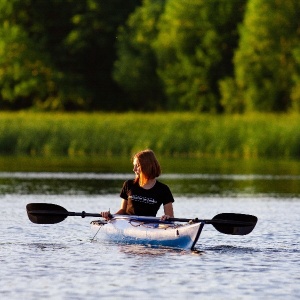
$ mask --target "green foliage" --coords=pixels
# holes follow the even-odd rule
[[[69,80],[65,74],[56,67],[49,52],[45,52],[45,47],[50,46],[45,42],[48,36],[42,37],[45,33],[39,21],[42,21],[40,17],[38,19],[34,18],[36,23],[32,22],[31,17],[35,16],[29,7],[30,1],[6,1],[1,1],[0,34],[0,87],[1,89],[0,102],[4,107],[17,109],[30,107],[34,106],[38,108],[47,109],[63,109],[67,102],[72,102],[78,104],[84,101],[78,89],[74,88],[72,93],[70,87],[66,84]],[[37,4],[35,7],[37,16],[39,8]],[[29,23],[33,25],[29,26],[24,26]]]
[[[83,86],[87,91],[91,91],[90,108],[106,110],[117,110],[127,108],[128,104],[124,95],[120,90],[112,78],[113,64],[116,59],[115,46],[117,38],[118,27],[124,24],[130,13],[140,4],[140,0],[109,0],[86,0],[82,1],[72,0],[72,4],[71,29],[66,36],[65,43],[67,53],[71,58],[68,67],[73,73],[83,76]]]
[[[288,1],[282,0],[273,1],[267,0],[249,0],[243,25],[240,30],[240,43],[234,59],[235,67],[235,75],[234,80],[228,79],[221,83],[223,94],[223,103],[227,111],[287,111],[293,108],[299,109],[299,42],[300,38],[299,25],[300,27],[299,18],[300,4],[298,0],[292,0]]]
[[[170,109],[183,109],[214,112],[222,110],[219,101],[219,96],[218,81],[224,77],[232,74],[232,65],[231,60],[238,40],[237,29],[237,25],[242,19],[243,15],[243,11],[246,1],[226,1],[186,0],[178,1],[174,0],[167,2],[165,11],[160,19],[159,28],[160,29],[156,45],[156,52],[159,63],[159,67],[158,72],[164,83],[165,87],[165,91],[168,97]]]
[[[39,1],[29,0],[1,0],[0,5],[0,97],[0,105],[5,108],[17,109],[31,107],[39,109],[55,109],[63,110],[100,108],[105,109],[118,106],[110,99],[120,99],[118,90],[110,75],[115,57],[114,49],[115,35],[118,26],[124,22],[128,15],[139,2],[139,0],[126,1],[126,5],[120,0],[103,1],[88,0],[80,1],[70,0],[66,1],[60,0]],[[123,7],[117,10],[116,7]]]
[[[299,112],[300,110],[300,45],[299,42],[297,46],[296,44],[292,52],[293,57],[295,60],[295,68],[294,72],[291,76],[292,83],[291,92],[291,103],[292,111],[296,111]]]
[[[46,1],[26,0],[0,0],[0,110],[15,110],[31,108],[35,110],[83,110],[87,111],[98,110],[120,111],[127,110],[159,111],[160,110],[241,113],[254,111],[279,112],[300,111],[300,2],[296,0],[118,0],[50,0]]]
[[[143,5],[137,8],[130,16],[125,26],[120,27],[117,39],[117,59],[115,63],[114,72],[114,77],[117,83],[129,94],[135,109],[157,109],[165,106],[161,100],[164,98],[162,84],[157,74],[157,61],[153,47],[153,43],[156,39],[158,33],[157,22],[163,10],[165,4],[165,0],[144,0]]]
[[[95,157],[100,156],[130,156],[134,153],[144,148],[151,148],[159,155],[167,157],[226,157],[249,158],[266,157],[289,158],[300,158],[300,130],[299,115],[251,114],[247,116],[235,115],[214,116],[190,113],[167,113],[145,114],[137,113],[115,114],[66,114],[0,113],[0,154],[43,156]]]

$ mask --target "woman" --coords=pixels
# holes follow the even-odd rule
[[[164,214],[161,218],[161,220],[165,220],[171,217],[174,217],[173,206],[174,198],[168,186],[155,179],[161,174],[161,169],[153,151],[148,149],[139,152],[133,156],[133,170],[136,176],[134,180],[128,180],[124,182],[120,195],[122,200],[120,209],[115,213],[123,215],[155,216],[161,205],[163,204],[164,210]],[[101,212],[102,217],[106,219],[110,218],[110,212]]]

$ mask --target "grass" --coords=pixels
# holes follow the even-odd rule
[[[187,113],[157,113],[153,114],[131,113],[116,114],[112,113],[79,113],[73,114],[65,113],[1,112],[0,117],[0,154],[5,155],[54,156],[82,157],[89,156],[128,156],[144,148],[151,148],[159,155],[174,157],[215,157],[258,158],[262,157],[271,158],[300,158],[300,120],[299,115],[254,114],[248,115],[226,115],[222,116]]]

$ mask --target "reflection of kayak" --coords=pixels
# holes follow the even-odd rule
[[[153,218],[141,217],[133,216],[135,217],[123,216],[116,216],[108,222],[101,220],[91,221],[91,227],[97,234],[98,239],[102,239],[118,243],[135,244],[140,244],[154,246],[159,246],[183,249],[193,249],[198,240],[203,227],[204,223],[200,222],[180,224],[171,222],[161,222],[157,221]]]

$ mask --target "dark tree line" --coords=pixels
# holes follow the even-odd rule
[[[107,111],[142,110],[146,111],[165,110],[180,110],[221,113],[226,112],[271,111],[300,111],[300,4],[298,0],[128,0],[1,0],[0,5],[0,109],[17,110],[27,108],[42,110],[102,110]]]

